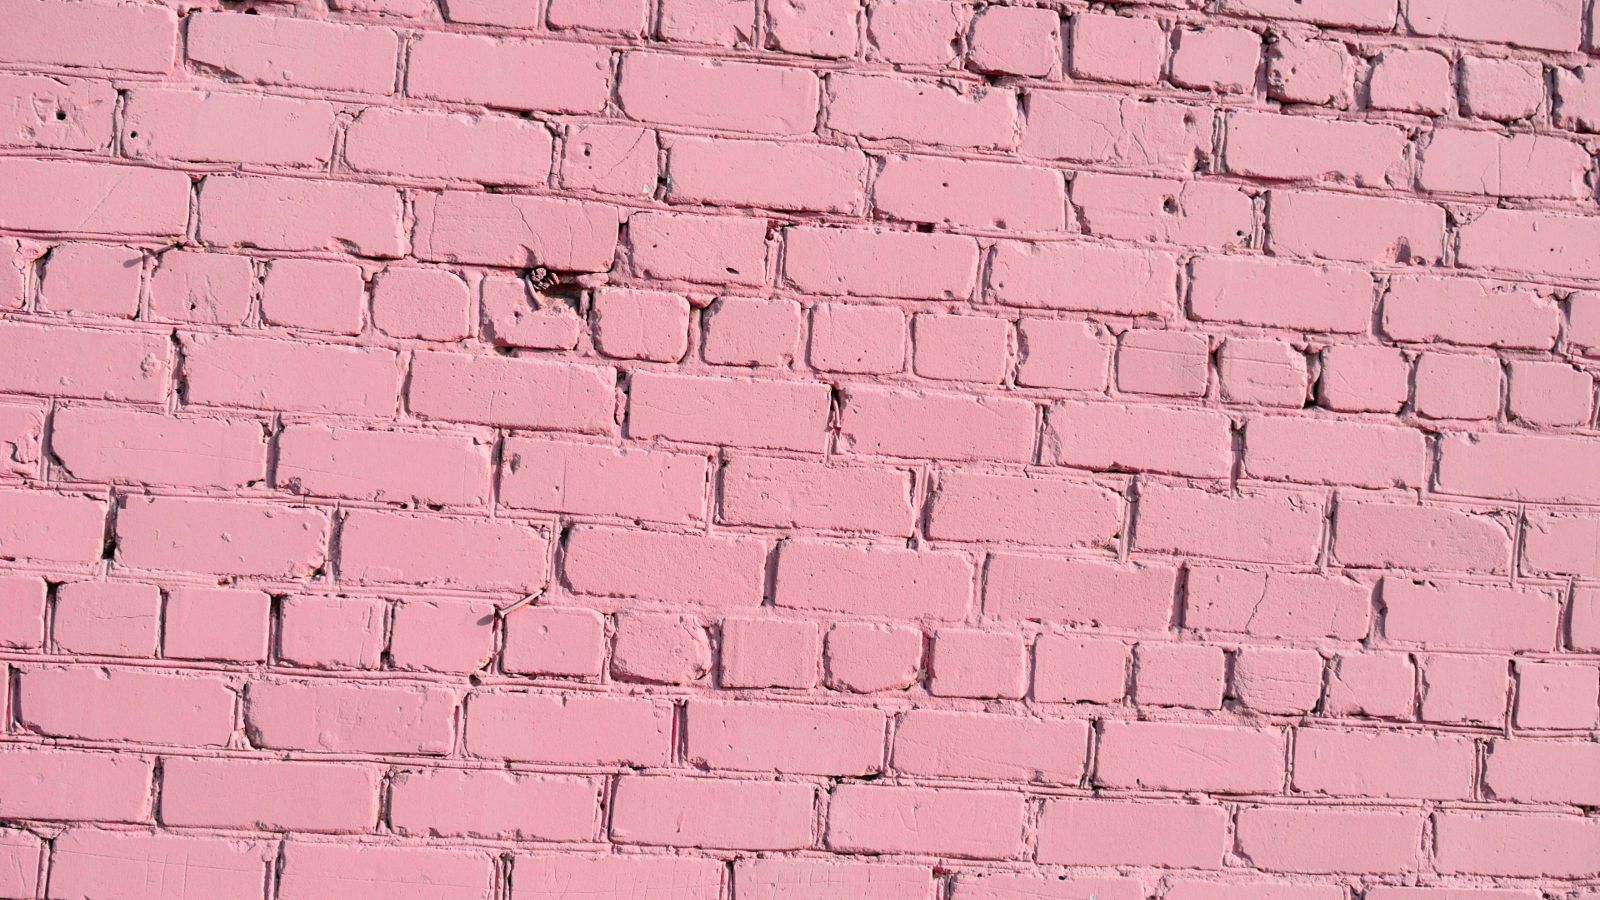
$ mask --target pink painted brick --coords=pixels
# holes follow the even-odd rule
[[[916,683],[921,673],[924,637],[920,630],[912,627],[847,622],[833,625],[826,637],[825,680],[829,688],[857,693],[870,693],[904,689]]]
[[[34,3],[23,0],[8,0],[4,16],[13,23],[0,43],[0,56],[10,63],[92,68],[158,74],[172,71],[178,37],[177,17],[171,10],[159,7],[101,2],[82,3],[60,2]]]
[[[826,58],[852,57],[857,51],[861,4],[856,0],[783,0],[778,4],[766,8],[767,43],[770,48],[786,52]]]
[[[550,173],[554,139],[544,126],[508,116],[472,117],[435,112],[368,108],[350,124],[345,134],[344,158],[353,170],[403,178],[439,179],[501,185],[544,185]]]
[[[43,261],[39,291],[39,309],[48,311],[132,318],[139,310],[143,260],[143,253],[133,248],[85,243],[66,243],[54,247]]]
[[[365,317],[365,285],[361,269],[354,264],[290,258],[275,260],[268,265],[261,289],[261,316],[267,324],[347,335],[359,334]]]
[[[1089,799],[1060,799],[1046,802],[1039,823],[1038,861],[1049,864],[1086,865],[1137,865],[1210,869],[1220,868],[1226,848],[1227,810],[1217,805]]]
[[[1588,804],[1600,791],[1600,780],[1595,763],[1600,747],[1590,742],[1563,742],[1540,740],[1497,739],[1491,743],[1485,762],[1484,785],[1495,798],[1528,802]]]
[[[823,611],[895,618],[959,620],[966,614],[972,599],[972,564],[964,556],[947,552],[920,552],[883,545],[860,546],[814,540],[795,540],[784,543],[778,555],[773,598],[777,606],[795,610]]]
[[[1473,795],[1477,745],[1466,736],[1386,731],[1342,731],[1302,728],[1296,735],[1293,768],[1293,785],[1298,791],[1343,796],[1453,800],[1469,800]]]
[[[607,357],[676,363],[688,350],[690,303],[680,295],[664,292],[615,289],[608,288],[596,292],[592,301],[593,335],[597,348]]]
[[[664,614],[628,612],[617,615],[611,651],[611,675],[620,681],[662,684],[690,684],[706,679],[712,668],[712,649],[707,629],[695,617]]]
[[[1236,827],[1238,847],[1251,858],[1257,868],[1274,872],[1399,874],[1414,871],[1419,863],[1424,822],[1420,814],[1401,810],[1289,807],[1253,807],[1239,811]]]
[[[326,513],[317,509],[223,500],[145,497],[128,497],[118,511],[116,521],[117,561],[131,568],[205,572],[220,575],[252,575],[301,578],[326,562],[329,522]]]
[[[1497,14],[1501,10],[1493,4],[1475,0],[1416,0],[1407,3],[1406,18],[1412,29],[1419,34],[1466,40],[1490,41],[1548,50],[1577,50],[1583,30],[1582,11],[1577,0],[1558,0],[1531,10],[1529,15],[1510,22]]]
[[[809,689],[817,686],[821,655],[821,637],[818,623],[769,619],[728,619],[723,621],[721,631],[719,685],[733,688],[779,688]]]
[[[534,840],[587,840],[596,833],[599,787],[592,781],[580,778],[530,775],[489,770],[436,769],[398,774],[390,784],[390,821],[403,834],[423,836],[436,835]]]
[[[854,897],[869,896],[883,900],[923,900],[933,888],[932,869],[924,865],[768,857],[739,859],[734,863],[733,879],[740,896],[760,900],[844,900]]]
[[[497,860],[492,854],[478,850],[350,845],[288,841],[282,851],[282,867],[278,875],[278,895],[285,900],[309,900],[334,892],[358,900],[430,895],[445,900],[481,900],[492,895],[497,874]]]
[[[1268,216],[1268,246],[1275,255],[1360,262],[1393,262],[1427,265],[1443,259],[1446,236],[1446,212],[1441,206],[1405,201],[1327,193],[1272,190],[1269,195]]]
[[[1239,633],[1270,637],[1307,638],[1330,638],[1358,642],[1367,636],[1372,615],[1371,587],[1347,578],[1272,572],[1250,572],[1232,568],[1189,564],[1186,579],[1184,623],[1188,628],[1203,632]]]
[[[103,407],[76,406],[59,408],[53,419],[52,450],[65,474],[74,479],[93,482],[154,484],[181,487],[238,489],[261,482],[265,477],[268,451],[265,423],[256,419],[207,417],[177,418],[158,413]]]
[[[551,694],[479,692],[469,698],[466,709],[465,748],[471,756],[493,759],[506,759],[572,765],[659,766],[665,764],[672,751],[673,706],[641,698]]]
[[[106,504],[101,499],[29,490],[0,490],[0,554],[9,559],[31,559],[84,563],[101,557],[105,541]]]
[[[841,134],[876,140],[895,139],[967,149],[1005,149],[1014,146],[1018,106],[1014,92],[975,87],[959,92],[932,81],[887,76],[846,73],[830,74],[826,83],[825,127]]]
[[[1421,714],[1423,721],[1445,723],[1502,727],[1506,720],[1510,683],[1507,660],[1490,656],[1458,656],[1434,655],[1422,658],[1421,697]]]
[[[134,158],[209,163],[228,163],[315,168],[325,165],[333,155],[336,109],[327,101],[290,99],[256,95],[198,91],[135,90],[129,93],[122,123],[124,150]]]
[[[1442,279],[1405,276],[1392,279],[1383,300],[1383,331],[1394,340],[1423,343],[1439,342],[1464,345],[1535,349],[1548,349],[1553,346],[1559,326],[1559,313],[1552,304],[1529,290],[1505,287],[1470,279]]]
[[[1178,103],[1162,102],[1149,103],[1102,93],[1031,90],[1026,95],[1027,120],[1020,148],[1024,156],[1084,163],[1107,163],[1153,170],[1163,174],[1188,176],[1197,164],[1210,158],[1213,139],[1214,114],[1208,109]]]
[[[1005,305],[1036,309],[1063,309],[1126,315],[1170,316],[1176,305],[1177,261],[1168,253],[1077,243],[1026,244],[1012,241],[999,244],[993,254],[986,287],[989,300]]]
[[[647,129],[624,126],[596,125],[573,125],[567,132],[559,165],[561,185],[570,189],[595,191],[601,193],[636,196],[651,194],[657,185],[658,144],[655,134]]]
[[[163,823],[180,826],[342,834],[367,831],[375,827],[379,814],[380,770],[371,766],[320,762],[218,758],[165,758],[160,808]]]
[[[1531,573],[1546,574],[1566,574],[1592,578],[1600,574],[1600,556],[1593,550],[1600,542],[1600,518],[1542,513],[1529,514],[1523,536],[1523,569]]]
[[[486,520],[353,511],[345,516],[340,532],[339,563],[341,578],[357,583],[421,584],[484,590],[502,590],[529,593],[545,583],[548,534],[540,527],[510,520]]]
[[[1238,175],[1272,181],[1283,180],[1351,183],[1366,187],[1379,187],[1388,183],[1401,162],[1407,144],[1404,131],[1389,125],[1336,121],[1297,116],[1280,116],[1251,112],[1231,113],[1228,119],[1225,160],[1228,171]]]
[[[928,235],[907,232],[798,226],[785,231],[784,274],[795,287],[810,293],[936,300],[966,299],[972,294],[976,280],[980,250],[973,239],[944,234]]]
[[[0,475],[28,476],[37,472],[40,460],[45,422],[45,409],[37,404],[22,405],[2,404],[0,408]]]
[[[0,753],[0,774],[10,787],[0,802],[0,814],[10,818],[40,819],[73,822],[104,822],[149,823],[152,819],[153,758],[127,753],[94,753],[24,745]]]
[[[1024,386],[1089,391],[1103,391],[1108,383],[1112,341],[1100,328],[1088,323],[1028,318],[1018,322],[1019,361],[1016,372],[1017,384]]]
[[[1040,636],[1035,646],[1032,697],[1037,701],[1108,704],[1120,701],[1127,692],[1130,652],[1127,644],[1115,639],[1046,634]]]
[[[1463,109],[1474,117],[1502,121],[1511,121],[1527,118],[1537,113],[1545,101],[1546,81],[1543,67],[1534,61],[1466,56],[1461,63],[1461,99]],[[1570,74],[1558,69],[1557,82],[1560,86]]]
[[[1358,0],[1352,3],[1341,0],[1311,0],[1305,3],[1292,0],[1224,0],[1223,9],[1233,13],[1357,29],[1387,31],[1395,25],[1397,16],[1395,5],[1385,0]]]
[[[906,318],[900,310],[889,307],[867,306],[850,303],[823,303],[813,308],[810,318],[810,337],[807,358],[812,367],[822,372],[883,375],[904,371],[908,344]]]
[[[502,447],[498,499],[503,506],[557,513],[610,516],[682,524],[704,521],[709,462],[704,455],[627,447],[619,448],[527,437],[509,438]]]
[[[751,850],[787,850],[807,848],[813,844],[813,808],[816,790],[812,785],[789,782],[623,775],[619,780],[611,806],[611,837],[616,843]]]
[[[0,99],[6,112],[0,113],[0,143],[8,145],[80,150],[93,150],[109,145],[114,129],[112,114],[116,95],[110,84],[85,80],[67,80],[43,76],[9,75],[0,76]]]
[[[940,380],[976,382],[994,384],[1003,382],[1010,367],[1010,324],[1002,319],[972,316],[920,314],[913,319],[913,369],[919,376]]]
[[[1152,484],[1140,489],[1134,549],[1158,553],[1253,562],[1309,565],[1320,555],[1325,513],[1320,495],[1271,493],[1246,490],[1229,495],[1204,490]]]
[[[35,160],[10,156],[0,163],[0,174],[12,187],[0,201],[0,226],[12,231],[162,237],[174,238],[184,234],[190,202],[190,181],[184,174],[154,169],[58,160]]]
[[[1592,422],[1594,411],[1594,376],[1563,363],[1545,363],[1515,360],[1509,367],[1509,381],[1508,410],[1513,417],[1529,424],[1541,426],[1583,426]]]
[[[768,231],[760,221],[640,211],[629,219],[630,249],[634,268],[639,274],[653,278],[720,284],[757,285],[766,281]]]
[[[1586,219],[1545,212],[1514,210],[1489,210],[1459,229],[1458,263],[1471,268],[1497,268],[1550,277],[1593,277],[1600,269],[1580,248],[1590,246],[1595,236],[1595,223]]]
[[[1024,796],[1018,793],[982,790],[956,790],[916,787],[847,784],[834,787],[830,801],[825,844],[834,851],[882,853],[925,852],[961,858],[992,859],[1016,858],[1023,850]]]
[[[1216,412],[1187,408],[1101,404],[1065,401],[1053,405],[1046,413],[1046,457],[1057,464],[1082,468],[1156,472],[1196,477],[1222,477],[1231,467],[1230,422],[1226,416]],[[1150,439],[1157,434],[1182,436],[1169,446]]]
[[[602,0],[598,2],[586,2],[582,0],[551,0],[548,6],[548,20],[551,27],[557,29],[574,29],[635,36],[641,35],[646,27],[645,19],[649,9],[647,0]]]
[[[1135,647],[1134,664],[1133,699],[1137,704],[1202,709],[1217,709],[1221,707],[1225,690],[1226,656],[1220,648],[1207,645],[1184,643],[1142,642]]]
[[[1191,263],[1190,314],[1202,320],[1302,331],[1360,333],[1369,327],[1375,301],[1373,279],[1368,274],[1354,270],[1243,257],[1203,257]]]
[[[1414,379],[1414,404],[1418,413],[1427,418],[1441,419],[1484,420],[1494,418],[1501,407],[1502,366],[1498,358],[1429,352],[1419,358]]]
[[[255,274],[250,260],[246,256],[176,251],[159,256],[150,280],[148,311],[156,317],[173,321],[236,326],[242,323],[250,313],[256,285]]]
[[[618,94],[622,111],[631,119],[650,123],[779,135],[797,135],[812,132],[819,114],[820,88],[818,78],[808,70],[649,52],[631,52],[623,56]]]
[[[372,290],[372,316],[374,325],[385,334],[393,337],[445,342],[462,340],[474,331],[474,310],[468,286],[457,276],[444,270],[391,266],[374,278]]]
[[[45,639],[47,585],[40,577],[8,576],[0,579],[0,646],[10,649],[29,650],[41,648]]]
[[[997,6],[984,8],[974,17],[969,36],[968,67],[979,72],[1039,77],[1048,76],[1060,66],[1062,19],[1054,10]]]
[[[1430,191],[1511,197],[1571,199],[1583,196],[1587,190],[1586,176],[1591,167],[1591,159],[1581,145],[1560,139],[1530,135],[1499,136],[1488,132],[1458,130],[1436,131],[1423,153],[1419,185]]]
[[[584,594],[723,607],[760,606],[768,552],[765,542],[747,537],[661,532],[582,525],[573,528],[566,537],[562,574],[571,590]]]
[[[1333,555],[1346,567],[1358,567],[1509,574],[1514,526],[1504,515],[1459,509],[1398,504],[1352,503],[1340,500],[1333,533]]]
[[[1380,53],[1374,61],[1367,88],[1371,108],[1438,116],[1449,111],[1454,95],[1451,82],[1451,59],[1431,50],[1388,49]]]
[[[517,874],[512,889],[512,900],[563,900],[573,893],[603,896],[609,893],[626,896],[630,893],[647,896],[657,892],[672,900],[720,900],[726,865],[717,860],[676,855],[621,855],[585,856],[566,853],[537,856],[515,856],[514,870]]]
[[[1064,547],[1080,546],[1113,547],[1123,525],[1123,502],[1111,488],[1078,481],[1041,477],[1024,478],[952,469],[941,475],[933,492],[925,530],[930,538],[962,541],[1011,542]]]
[[[1074,78],[1134,85],[1152,84],[1159,78],[1167,48],[1167,38],[1158,21],[1110,15],[1083,14],[1071,17],[1070,58],[1069,70]]]
[[[529,608],[507,619],[501,663],[508,672],[561,677],[597,677],[603,672],[606,649],[605,619],[593,610],[552,608],[539,606]]]
[[[1032,461],[1038,411],[1031,403],[1015,398],[897,390],[872,387],[851,387],[845,392],[843,410],[839,420],[839,441],[841,448],[855,454],[942,459],[957,461],[983,459],[1019,463]]]
[[[1395,653],[1352,653],[1335,656],[1330,665],[1324,707],[1329,714],[1339,716],[1355,715],[1407,720],[1414,718],[1416,707],[1417,677],[1415,665],[1409,656]]]
[[[289,595],[282,600],[278,656],[289,664],[319,668],[377,668],[383,650],[386,604],[381,599],[366,597],[326,597],[303,595]]]
[[[1263,647],[1242,648],[1233,660],[1230,691],[1245,708],[1268,714],[1288,715],[1309,713],[1316,707],[1321,695],[1324,678],[1324,660],[1315,650]]]
[[[1023,638],[1016,634],[956,628],[942,628],[935,632],[930,669],[929,692],[938,696],[981,698],[1020,698],[1026,693],[1028,680],[1028,650]]]
[[[1095,779],[1098,784],[1112,788],[1239,794],[1271,794],[1279,792],[1285,777],[1285,735],[1281,729],[1251,729],[1151,722],[1106,722],[1100,730]],[[1141,644],[1137,658],[1140,675],[1148,661],[1144,650],[1155,645]]]
[[[610,433],[615,427],[615,372],[608,367],[560,363],[529,358],[427,351],[414,354],[407,396],[411,411],[421,418],[539,430],[558,430],[597,434]]]
[[[449,191],[419,195],[415,201],[414,255],[422,260],[519,267],[541,266],[566,271],[603,271],[609,269],[616,250],[620,222],[618,209],[598,203],[536,196]]]
[[[489,497],[489,445],[471,436],[437,432],[370,431],[308,424],[287,426],[278,436],[275,476],[279,486],[298,494],[393,502],[418,505],[483,506]],[[376,460],[391,461],[389,465],[374,465]]]
[[[913,528],[912,477],[908,470],[875,466],[833,466],[802,460],[741,455],[729,458],[720,471],[718,520],[727,524],[880,533],[909,536]]]
[[[1559,613],[1558,599],[1546,590],[1450,583],[1442,580],[1419,581],[1392,576],[1384,578],[1379,597],[1385,609],[1384,634],[1392,640],[1442,647],[1461,647],[1492,650],[1552,650],[1557,637]]]
[[[1076,784],[1084,770],[1089,730],[1085,722],[1078,721],[926,710],[914,710],[901,717],[895,731],[892,764],[897,771],[914,775],[1006,781],[1029,781],[1058,784]]]
[[[162,637],[162,653],[166,658],[212,660],[245,663],[259,663],[267,660],[272,598],[264,592],[252,590],[184,586],[169,590],[164,610]]]
[[[1327,348],[1322,355],[1322,376],[1317,386],[1318,399],[1324,407],[1341,412],[1397,412],[1410,397],[1411,364],[1408,358],[1397,349],[1379,346],[1339,345]]]
[[[731,47],[750,43],[755,32],[756,8],[755,0],[662,0],[662,7],[656,33],[663,39],[669,41],[710,44]]]
[[[210,175],[202,183],[199,201],[199,240],[218,248],[235,246],[294,252],[338,252],[348,248],[362,255],[396,257],[403,253],[401,193],[389,187],[349,182],[315,181],[251,175]]]
[[[216,898],[250,897],[259,891],[278,849],[271,842],[256,840],[240,841],[214,837],[157,835],[81,828],[74,828],[57,838],[51,852],[50,888],[64,897],[85,897],[112,894],[147,900],[159,898],[165,884],[175,883]]]
[[[22,670],[14,688],[14,712],[22,729],[41,736],[82,740],[168,744],[189,747],[219,747],[228,744],[233,734],[237,694],[222,676],[189,676],[129,670],[41,667]]]
[[[1118,174],[1079,172],[1072,179],[1071,192],[1075,213],[1089,233],[1127,240],[1150,241],[1213,248],[1240,247],[1253,240],[1255,214],[1251,198],[1237,187],[1216,182],[1186,181]]]
[[[775,298],[752,298],[726,297],[720,299],[705,312],[702,318],[704,332],[701,348],[706,361],[713,364],[747,366],[778,366],[793,358],[802,327],[800,307],[792,301]]]
[[[1587,817],[1535,815],[1511,813],[1477,813],[1462,811],[1437,814],[1434,819],[1437,864],[1442,872],[1520,877],[1590,878],[1600,871],[1600,859],[1593,850],[1600,831]]]
[[[686,706],[687,758],[693,764],[715,770],[839,776],[860,776],[882,772],[887,718],[881,711],[794,704],[718,703],[692,701]]]
[[[596,113],[606,104],[611,80],[608,55],[601,47],[569,42],[549,42],[438,32],[424,33],[410,48],[404,90],[412,97],[522,111],[569,113]],[[540,78],[537,73],[550,67],[566,73],[562,79]]]
[[[353,26],[272,15],[248,17],[229,13],[201,13],[188,22],[186,48],[190,60],[248,82],[283,85],[342,92],[391,94],[395,83],[400,42],[398,34],[387,28]]]
[[[998,554],[989,559],[984,586],[984,612],[1003,619],[1032,620],[1078,626],[1098,626],[1121,629],[1166,630],[1171,622],[1177,573],[1174,569],[1155,566],[1121,566],[1108,561]]]
[[[249,683],[245,698],[245,727],[254,745],[266,749],[334,752],[444,755],[453,747],[458,697],[449,689],[430,685],[396,686],[262,680]]]
[[[668,141],[669,198],[681,202],[720,206],[757,207],[786,210],[851,213],[862,207],[868,159],[858,150],[815,144],[675,137]],[[789,174],[782,180],[760,177],[762,172],[783,171]]]
[[[1217,27],[1174,31],[1175,44],[1170,65],[1170,77],[1174,84],[1184,87],[1203,89],[1208,88],[1225,93],[1245,93],[1254,89],[1262,57],[1262,39],[1257,33],[1244,28]]]
[[[957,49],[971,12],[965,5],[945,0],[873,0],[868,6],[868,57],[894,63],[949,67],[959,55]]]
[[[1017,231],[1061,231],[1066,225],[1066,186],[1059,172],[1037,167],[898,154],[886,158],[873,183],[873,207],[879,215],[893,219],[966,228]]]
[[[1120,338],[1116,360],[1116,384],[1119,392],[1184,397],[1202,397],[1206,392],[1210,374],[1210,347],[1207,338],[1200,334],[1149,329],[1135,329],[1124,333]]]
[[[1513,720],[1519,728],[1577,730],[1591,730],[1600,716],[1600,670],[1593,666],[1518,661],[1517,670],[1517,695]]]
[[[1425,481],[1428,459],[1426,437],[1418,431],[1360,422],[1308,419],[1285,416],[1251,418],[1245,429],[1244,471],[1254,478],[1320,484],[1341,484],[1372,488],[1421,486]],[[1322,449],[1335,446],[1352,451],[1347,455],[1323,454]]]

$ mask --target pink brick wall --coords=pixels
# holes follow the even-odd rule
[[[0,897],[162,900],[827,900],[1595,900],[1600,879],[1600,232],[1594,152],[1600,145],[1600,6],[1589,0],[1016,0],[312,0],[296,3],[153,0],[0,0]]]

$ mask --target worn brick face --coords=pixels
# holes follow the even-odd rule
[[[1600,900],[1600,700],[1600,170],[1600,2],[1588,0],[1148,0],[374,0],[185,4],[154,0],[0,0],[0,896],[285,900],[857,900]]]

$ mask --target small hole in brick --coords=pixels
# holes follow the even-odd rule
[[[55,113],[55,119],[58,121],[63,121],[67,119],[67,113],[63,110],[57,110]]]

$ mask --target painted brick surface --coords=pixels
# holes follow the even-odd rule
[[[0,898],[568,900],[1594,900],[1600,880],[1600,171],[1600,0],[248,0],[0,0]]]

